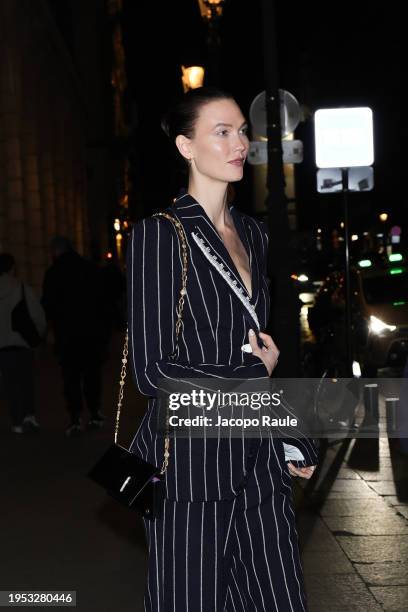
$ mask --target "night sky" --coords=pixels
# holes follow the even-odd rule
[[[390,213],[390,222],[406,226],[405,186],[403,180],[406,174],[404,148],[406,142],[404,41],[405,37],[402,15],[388,9],[376,10],[374,3],[348,1],[333,5],[328,3],[318,12],[314,3],[291,3],[278,0],[277,5],[279,78],[281,87],[292,93],[313,112],[319,108],[338,106],[370,106],[374,113],[375,149],[375,188],[371,193],[350,195],[351,223],[352,231],[363,231],[373,225],[377,213],[384,210]],[[160,116],[173,97],[182,93],[180,67],[181,63],[206,63],[206,32],[196,0],[142,3],[125,0],[123,25],[129,83],[128,108],[138,120],[134,123],[132,156],[137,196],[143,201],[147,215],[152,208],[162,208],[186,180],[175,172],[170,147],[160,128]],[[251,101],[264,87],[264,78],[261,0],[228,0],[226,5],[220,31],[221,41],[219,52],[220,77],[218,85],[233,93],[247,116]],[[305,161],[296,167],[298,191],[297,195],[299,229],[312,229],[324,224],[333,227],[341,220],[341,195],[316,195],[314,154],[313,121],[309,120],[299,126],[294,136],[304,141]],[[250,210],[250,175],[249,171],[238,190],[238,199],[242,208]]]

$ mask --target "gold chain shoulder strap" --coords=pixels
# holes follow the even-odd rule
[[[161,216],[165,217],[175,225],[179,235],[182,253],[182,286],[180,290],[180,295],[178,305],[176,308],[177,317],[176,326],[176,347],[170,357],[176,356],[178,345],[178,339],[182,322],[182,316],[184,305],[184,297],[186,293],[187,277],[187,266],[188,262],[187,251],[187,243],[183,227],[180,221],[175,217],[169,213],[163,212],[153,213],[153,216]],[[119,389],[115,427],[114,442],[117,443],[121,408],[123,403],[124,388],[127,371],[128,345],[128,326],[126,331],[122,357],[122,365],[120,374]],[[164,454],[163,462],[160,473],[163,474],[167,470],[169,454],[168,413],[166,416],[166,432]]]

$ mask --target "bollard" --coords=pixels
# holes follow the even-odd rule
[[[387,426],[387,431],[388,437],[394,437],[398,435],[397,426],[398,410],[399,398],[392,397],[385,399],[386,420]]]
[[[364,384],[364,403],[365,413],[363,422],[360,430],[365,433],[370,433],[377,434],[379,431],[379,393],[378,386],[376,383]]]

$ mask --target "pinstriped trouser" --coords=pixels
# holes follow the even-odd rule
[[[162,519],[152,522],[144,520],[148,538],[149,560],[145,604],[145,612],[223,612],[227,611],[301,612],[307,611],[292,503],[291,477],[281,459],[276,470],[277,458],[272,456],[274,452],[266,439],[261,445],[256,462],[242,491],[231,500],[203,502],[179,502],[166,500]],[[271,462],[275,460],[275,470],[270,470]]]

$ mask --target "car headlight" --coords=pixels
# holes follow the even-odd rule
[[[393,331],[397,328],[396,327],[395,325],[389,325],[384,322],[378,318],[372,315],[370,317],[370,329],[373,333],[377,333],[378,334],[384,331]]]

